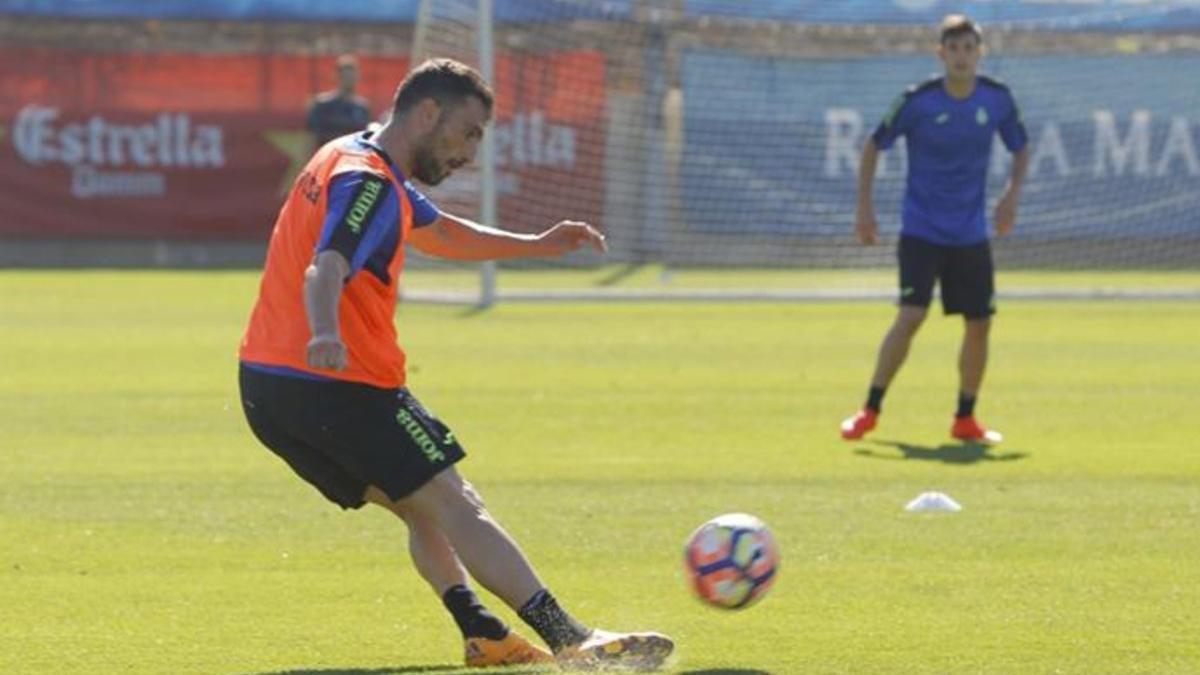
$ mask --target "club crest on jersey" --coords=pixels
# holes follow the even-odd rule
[[[315,204],[319,201],[321,194],[321,185],[319,180],[310,172],[305,172],[297,179],[296,184],[297,188],[306,199]]]
[[[980,106],[977,110],[975,118],[977,122],[980,126],[986,125],[989,119],[988,113],[984,107]]]

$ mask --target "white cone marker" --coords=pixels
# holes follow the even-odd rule
[[[962,510],[962,506],[953,499],[944,493],[943,492],[923,492],[905,506],[905,510],[911,512],[957,512]]]

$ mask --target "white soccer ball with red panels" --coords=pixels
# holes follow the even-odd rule
[[[762,598],[774,582],[780,560],[779,550],[773,537],[766,525],[756,517],[741,513],[732,513],[719,516],[705,523],[690,536],[685,548],[685,569],[695,592],[700,599],[714,606],[727,609],[740,609],[750,606]]]

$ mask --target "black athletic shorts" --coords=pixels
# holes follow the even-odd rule
[[[242,404],[248,423],[258,439],[330,500],[346,509],[362,507],[367,486],[374,485],[395,501],[410,494],[466,455],[450,430],[422,406],[407,389],[385,389],[357,383],[338,381],[319,381],[266,373],[240,365],[239,374]]]
[[[926,307],[931,303],[935,280],[940,282],[942,306],[945,314],[963,314],[966,319],[985,319],[995,313],[994,290],[994,270],[989,242],[965,246],[947,246],[930,243],[914,237],[901,236],[898,248],[900,292],[899,304]]]

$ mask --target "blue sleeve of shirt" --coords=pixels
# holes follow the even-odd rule
[[[1011,94],[1006,92],[1005,101],[1006,106],[1005,115],[1001,117],[1001,121],[998,128],[1001,137],[1007,149],[1013,153],[1019,152],[1027,145],[1028,137],[1019,108]]]
[[[315,253],[327,250],[335,250],[342,254],[351,265],[347,280],[354,276],[399,226],[399,202],[391,180],[384,176],[367,172],[349,172],[336,175],[329,184],[328,209]]]
[[[881,150],[886,150],[892,146],[897,138],[907,132],[912,125],[913,115],[912,95],[911,91],[902,94],[894,100],[891,106],[872,135],[873,140],[877,148]]]
[[[410,181],[406,180],[403,185],[412,207],[413,214],[413,227],[423,227],[432,224],[440,215],[440,211],[432,201],[413,186]]]

